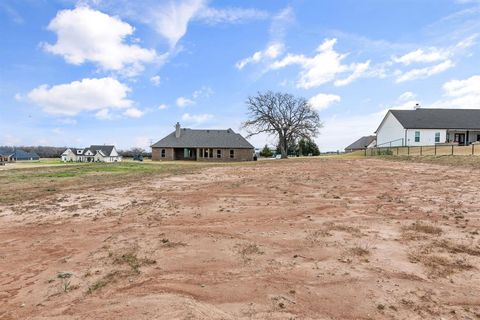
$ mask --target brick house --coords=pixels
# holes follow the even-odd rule
[[[244,137],[230,129],[225,130],[209,129],[197,129],[181,128],[179,123],[177,123],[174,131],[151,146],[152,148],[152,160],[157,161],[162,160],[166,160],[170,161],[175,160],[215,161],[249,161],[253,160],[254,152],[254,148]]]

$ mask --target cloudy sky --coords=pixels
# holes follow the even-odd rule
[[[287,92],[307,98],[320,113],[324,127],[316,140],[322,151],[342,149],[360,136],[373,133],[388,108],[410,108],[417,103],[425,107],[480,108],[480,2],[471,0],[367,0],[363,1],[269,0],[256,1],[160,0],[1,0],[0,5],[0,145],[32,145],[81,146],[111,142],[122,148],[137,146],[146,147],[170,132],[177,121],[187,128],[231,128],[238,130],[246,114],[245,99],[259,91],[270,90]],[[261,136],[250,139],[257,146],[275,142],[272,137]]]

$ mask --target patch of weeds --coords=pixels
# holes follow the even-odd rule
[[[446,250],[446,251],[450,253],[457,254],[461,253],[466,254],[473,256],[480,256],[480,248],[472,246],[474,245],[469,246],[462,244],[455,243],[444,239],[445,240],[438,241],[434,241],[431,246],[442,248]]]
[[[352,255],[357,256],[365,256],[370,254],[370,250],[367,248],[360,246],[356,246],[352,248],[349,251]]]
[[[186,246],[186,243],[182,242],[178,242],[170,241],[169,239],[163,238],[161,241],[163,246],[166,247],[171,248],[181,246]]]
[[[401,231],[402,229],[402,238],[406,240],[417,240],[424,239],[426,235],[438,236],[442,234],[442,228],[438,227],[418,221],[406,226],[402,226]]]
[[[422,263],[426,268],[430,277],[445,277],[452,274],[456,272],[462,271],[469,270],[473,269],[474,267],[462,259],[453,260],[443,256],[432,254],[425,254],[421,253],[419,254],[410,254],[409,258],[412,263]]]
[[[91,294],[100,289],[115,281],[117,277],[122,275],[123,274],[119,271],[113,271],[98,280],[90,286],[89,287],[87,293]]]
[[[138,258],[136,253],[134,252],[127,252],[129,253],[122,254],[114,257],[113,262],[115,264],[127,264],[135,274],[139,274],[140,272],[139,268],[144,265],[148,265],[155,264],[157,260],[154,260],[146,258]]]
[[[320,229],[321,230],[316,230],[308,233],[306,237],[306,240],[312,244],[316,244],[320,243],[322,238],[331,236],[333,235],[326,230]]]
[[[238,252],[242,258],[245,263],[251,260],[250,256],[253,255],[261,255],[265,253],[260,249],[260,247],[258,245],[254,244],[246,244],[248,245],[244,245],[239,248]]]
[[[326,229],[331,230],[339,231],[349,233],[353,235],[361,235],[361,231],[360,228],[352,226],[342,225],[343,224],[325,223]]]
[[[404,226],[403,225],[402,230],[407,231],[411,231],[418,232],[435,235],[439,235],[442,233],[442,229],[439,227],[423,223],[424,222],[417,221],[408,226]]]

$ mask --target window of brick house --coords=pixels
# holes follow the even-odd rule
[[[230,151],[230,158],[234,158],[235,154],[234,156],[234,151],[232,148]]]
[[[221,158],[222,157],[222,153],[221,149],[217,149],[217,158]]]
[[[161,151],[161,157],[164,158],[166,157],[166,151],[167,150],[163,149]]]

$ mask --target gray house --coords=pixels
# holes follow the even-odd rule
[[[253,160],[254,152],[254,148],[244,137],[230,129],[223,130],[213,129],[197,129],[181,128],[179,123],[177,123],[174,131],[151,146],[152,148],[152,160],[185,160],[208,161],[248,161]]]
[[[365,149],[374,147],[376,144],[376,137],[375,135],[371,135],[369,136],[364,136],[354,142],[345,148],[346,153],[347,152],[351,152],[359,150],[363,150]]]

